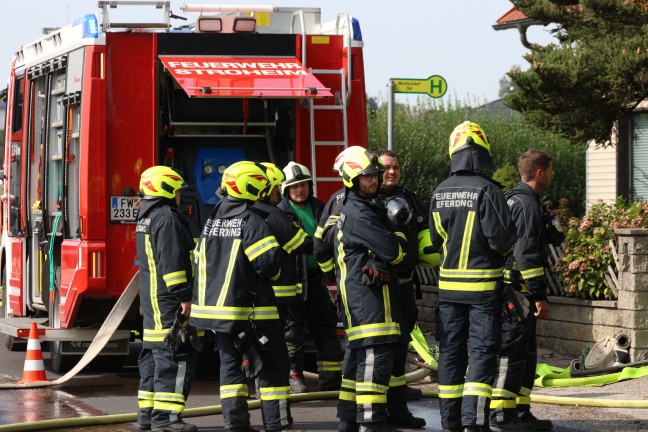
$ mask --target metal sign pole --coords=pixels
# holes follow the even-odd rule
[[[390,79],[388,82],[389,93],[388,96],[388,114],[387,137],[387,146],[388,150],[393,151],[394,147],[393,139],[394,131],[394,81]]]

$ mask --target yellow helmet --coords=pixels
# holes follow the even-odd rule
[[[277,167],[274,163],[266,162],[261,163],[265,168],[265,174],[269,182],[268,193],[272,190],[273,187],[278,186],[285,180],[285,176],[282,170]]]
[[[365,150],[365,148],[358,146],[353,146],[346,148],[339,153],[336,157],[333,165],[333,169],[338,172],[341,177],[342,175],[342,165],[346,156],[355,152],[361,152]]]
[[[144,199],[165,198],[171,199],[175,198],[176,191],[185,186],[185,182],[180,174],[171,168],[166,166],[153,166],[144,171],[141,175],[139,187],[142,195]]]
[[[266,196],[268,192],[269,181],[265,174],[265,166],[249,161],[241,161],[231,165],[223,172],[221,186],[226,195],[231,197],[253,201],[255,201]]]
[[[352,188],[354,179],[361,175],[375,173],[381,173],[385,171],[385,169],[379,158],[375,156],[373,156],[371,152],[363,148],[362,151],[354,151],[345,155],[342,167],[342,176],[343,182],[347,187]]]
[[[465,121],[454,129],[449,138],[449,152],[450,158],[457,151],[471,145],[476,146],[482,146],[490,155],[490,145],[485,133],[478,124],[469,121]]]

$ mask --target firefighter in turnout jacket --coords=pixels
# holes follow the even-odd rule
[[[288,356],[272,284],[281,276],[280,257],[281,249],[265,219],[268,214],[253,207],[254,202],[267,193],[268,183],[263,166],[244,160],[229,166],[223,174],[221,186],[224,197],[209,216],[196,245],[196,272],[190,321],[194,326],[215,331],[220,359],[220,392],[224,421],[227,428],[236,432],[257,431],[250,427],[247,401],[248,393],[247,379],[258,377],[262,412],[265,430],[281,431],[293,424],[290,412],[288,373]]]
[[[273,232],[283,252],[279,254],[281,258],[281,274],[277,280],[272,281],[272,285],[281,316],[282,310],[296,302],[297,290],[297,268],[288,255],[292,254],[307,253],[312,247],[309,237],[296,220],[276,206],[281,200],[280,186],[285,177],[281,169],[271,163],[261,163],[265,168],[265,173],[269,183],[269,192],[253,204],[255,208],[267,213],[266,222]]]
[[[333,243],[336,232],[335,228],[344,202],[345,192],[344,186],[331,196],[323,208],[314,237],[314,254],[316,259],[327,279],[330,283],[336,283],[334,262]],[[333,169],[342,177],[342,164],[346,155],[356,152],[363,152],[367,149],[359,146],[352,146],[345,149],[338,154],[334,162]]]
[[[407,237],[407,256],[397,266],[399,288],[397,292],[403,313],[403,318],[400,323],[401,333],[399,340],[394,345],[394,366],[388,392],[387,405],[390,423],[397,427],[408,428],[423,428],[427,422],[422,418],[413,416],[407,406],[405,370],[407,359],[408,346],[411,339],[410,334],[415,327],[418,311],[416,300],[418,296],[417,289],[415,268],[419,264],[418,247],[418,238],[429,237],[428,212],[421,200],[413,193],[400,185],[401,171],[398,157],[394,152],[386,150],[375,153],[385,168],[384,174],[377,201],[385,206],[389,217],[394,222],[401,226]]]
[[[488,431],[490,402],[496,371],[497,354],[501,341],[501,297],[505,257],[511,253],[515,240],[515,227],[500,186],[487,175],[493,168],[489,142],[479,125],[467,121],[456,127],[449,138],[449,151],[451,159],[451,176],[442,182],[433,193],[430,208],[430,230],[433,244],[440,251],[439,302],[436,326],[436,335],[440,350],[438,375],[441,418],[444,431],[457,432]]]
[[[328,289],[324,284],[324,276],[313,254],[313,236],[324,205],[312,195],[312,179],[309,168],[291,161],[283,170],[286,178],[282,186],[284,197],[277,206],[290,215],[292,219],[299,222],[308,235],[307,249],[300,254],[292,254],[299,276],[297,301],[288,308],[285,334],[290,358],[290,383],[292,393],[302,393],[307,391],[303,378],[304,364],[304,344],[307,338],[305,328],[309,331],[317,351],[317,364],[320,390],[336,390],[340,389],[343,352],[337,333],[337,317]]]
[[[373,200],[377,195],[384,168],[378,159],[365,150],[362,154],[345,157],[343,164],[343,182],[347,188],[344,206],[339,216],[335,248],[336,273],[342,304],[342,320],[346,331],[347,345],[344,360],[342,385],[338,402],[339,431],[345,432],[366,431],[395,431],[387,421],[387,393],[393,368],[393,344],[398,341],[401,331],[399,323],[401,318],[397,296],[397,274],[395,266],[404,259],[406,252],[405,234],[390,227],[383,208]]]
[[[193,278],[191,259],[194,242],[184,217],[179,211],[180,195],[179,189],[185,184],[179,173],[166,166],[155,166],[143,171],[140,181],[140,194],[143,198],[139,209],[136,231],[136,245],[139,264],[140,292],[140,303],[143,316],[143,346],[138,362],[141,377],[138,394],[139,409],[137,419],[140,429],[158,431],[196,431],[196,426],[182,422],[181,416],[191,387],[197,355],[191,344],[171,347],[165,343],[179,311],[184,321],[190,315]]]
[[[498,373],[493,390],[490,419],[491,429],[495,431],[546,431],[552,428],[551,421],[537,419],[530,411],[530,394],[535,378],[537,356],[536,319],[546,319],[549,312],[549,305],[547,301],[547,282],[545,277],[546,253],[547,241],[554,236],[547,235],[549,223],[539,199],[539,194],[548,189],[553,179],[552,158],[544,152],[536,151],[528,151],[519,156],[518,169],[521,179],[518,185],[505,193],[514,223],[517,229],[517,239],[512,257],[505,273],[505,281],[509,283],[509,287],[523,293],[529,302],[529,313],[521,316],[505,315],[502,326],[502,346],[498,354]],[[558,236],[558,246],[565,237]]]

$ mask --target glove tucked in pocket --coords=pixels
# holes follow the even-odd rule
[[[377,261],[374,259],[370,259],[362,269],[362,284],[373,287],[380,287],[390,281],[391,277],[391,270],[387,264]]]

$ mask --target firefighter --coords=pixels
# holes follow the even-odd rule
[[[369,151],[346,156],[342,165],[343,181],[346,187],[345,202],[339,217],[334,246],[337,280],[342,303],[342,320],[346,331],[347,343],[344,360],[342,385],[338,402],[339,432],[372,431],[388,432],[397,431],[388,422],[387,409],[387,393],[393,368],[393,344],[398,341],[401,332],[399,302],[395,300],[397,285],[397,275],[395,266],[403,260],[406,254],[406,234],[389,226],[384,211],[375,201],[384,168],[377,157],[372,156]]]
[[[503,283],[503,268],[506,256],[511,253],[515,238],[515,227],[499,184],[488,176],[494,167],[490,153],[490,145],[484,132],[478,124],[467,121],[455,127],[449,139],[449,152],[451,159],[451,176],[442,182],[433,193],[430,208],[430,230],[433,244],[440,252],[439,288],[436,333],[440,351],[438,372],[440,409],[443,430],[447,432],[460,432],[487,431],[492,387],[496,373],[497,354],[501,341],[501,305],[500,294]]]
[[[318,357],[317,363],[320,391],[340,389],[343,353],[337,333],[337,319],[328,289],[323,282],[323,274],[313,254],[313,238],[324,204],[312,195],[312,179],[309,168],[291,161],[283,170],[286,178],[282,186],[284,198],[277,206],[290,215],[293,219],[299,222],[309,236],[309,250],[303,254],[295,255],[295,261],[299,276],[297,302],[289,307],[286,325],[286,338],[290,359],[290,381],[292,393],[303,393],[307,391],[303,376],[304,366],[304,344],[306,340],[305,327],[309,331],[316,348]]]
[[[153,166],[142,173],[139,186],[142,202],[139,210],[136,231],[136,245],[140,271],[140,303],[143,316],[143,348],[139,356],[138,363],[141,377],[138,394],[139,409],[137,419],[139,429],[158,431],[196,431],[196,426],[183,422],[181,417],[191,386],[198,352],[190,345],[168,346],[164,339],[169,337],[178,310],[185,321],[190,315],[193,278],[191,259],[194,242],[185,219],[179,210],[180,194],[184,181],[180,174],[165,166]]]
[[[493,390],[490,419],[491,429],[495,431],[547,431],[552,429],[551,421],[537,419],[530,411],[530,394],[535,378],[537,356],[536,319],[546,319],[549,312],[549,305],[547,301],[547,282],[545,275],[547,240],[553,237],[548,235],[546,226],[553,226],[545,223],[546,218],[538,196],[550,187],[553,178],[552,159],[548,154],[538,151],[528,151],[519,156],[518,169],[521,179],[517,187],[506,192],[512,217],[517,229],[517,237],[511,262],[505,274],[505,278],[511,288],[523,293],[529,304],[529,313],[521,316],[507,316],[503,321],[502,346],[498,355],[498,373]],[[558,238],[559,245],[564,238]]]
[[[266,196],[261,198],[254,203],[254,207],[267,213],[266,221],[273,232],[282,249],[282,273],[276,281],[272,281],[272,285],[281,315],[284,309],[295,303],[297,294],[297,268],[287,255],[307,252],[313,247],[310,238],[297,222],[287,213],[275,206],[281,201],[280,185],[285,178],[283,171],[272,163],[261,163],[265,168],[265,174],[269,181],[268,185],[269,191]]]
[[[253,203],[266,194],[269,187],[264,166],[248,161],[242,161],[229,166],[223,174],[221,186],[224,197],[211,213],[200,235],[196,249],[196,279],[194,285],[191,320],[194,326],[215,331],[220,361],[220,394],[225,425],[233,432],[257,431],[251,428],[247,402],[248,392],[247,380],[258,376],[261,405],[265,431],[280,431],[292,425],[290,410],[290,387],[288,381],[288,356],[272,284],[280,275],[280,247],[265,219],[268,214],[253,207]]]
[[[333,254],[333,241],[335,233],[335,227],[344,202],[345,192],[345,187],[344,185],[331,196],[323,208],[314,237],[314,255],[324,274],[330,283],[336,283]],[[342,165],[345,156],[357,152],[364,152],[365,148],[358,146],[352,146],[346,148],[338,154],[334,162],[333,169],[342,177]]]
[[[418,238],[426,235],[429,239],[428,214],[421,200],[412,192],[400,185],[401,173],[399,158],[393,151],[384,150],[375,153],[385,168],[377,201],[390,208],[395,207],[394,215],[399,213],[403,220],[399,221],[407,237],[407,243],[408,249],[406,258],[398,264],[398,299],[400,300],[403,313],[403,319],[400,323],[401,327],[401,334],[398,342],[394,344],[394,365],[388,393],[387,406],[390,423],[398,427],[409,428],[423,428],[427,422],[422,418],[414,417],[407,407],[407,389],[405,375],[405,367],[407,360],[408,345],[411,339],[410,334],[415,326],[418,313],[416,299],[422,297],[417,281],[415,269],[419,263],[418,254]],[[402,202],[392,198],[401,198]]]

